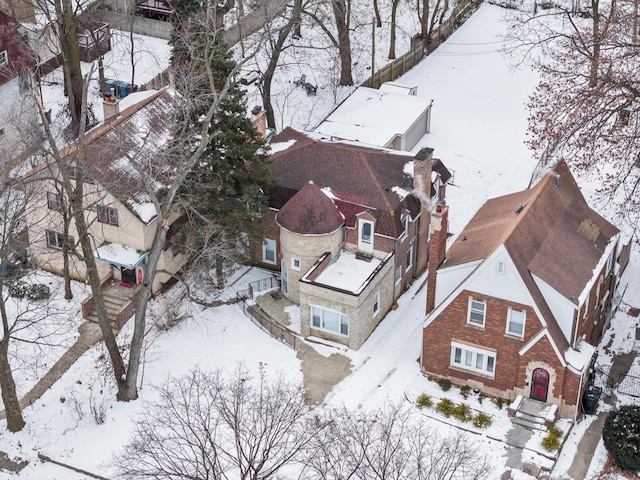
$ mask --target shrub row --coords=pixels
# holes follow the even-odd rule
[[[435,410],[448,418],[453,417],[462,422],[466,423],[470,422],[477,428],[484,429],[489,427],[492,423],[491,417],[482,412],[478,412],[474,417],[470,407],[464,403],[456,404],[451,400],[447,398],[442,398],[435,406]],[[427,394],[420,394],[416,401],[416,406],[420,409],[433,407],[434,403],[432,398]]]

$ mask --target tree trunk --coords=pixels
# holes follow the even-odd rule
[[[339,85],[346,86],[353,85],[352,66],[351,49],[350,45],[349,26],[349,16],[350,12],[348,2],[351,0],[332,0],[332,5],[338,33],[338,45],[341,64],[341,71]]]
[[[382,26],[382,22],[380,13],[379,9],[378,0],[373,0],[374,11],[376,23],[376,27],[381,28]]]
[[[294,10],[289,21],[280,29],[276,43],[272,47],[272,52],[266,69],[263,76],[263,83],[262,97],[267,120],[267,126],[270,128],[276,128],[275,116],[273,111],[273,107],[271,101],[271,88],[273,76],[279,60],[279,57],[285,42],[302,9],[302,0],[295,0],[294,5]]]
[[[388,58],[392,60],[396,58],[395,45],[396,47],[396,23],[397,9],[399,4],[399,0],[393,0],[392,5],[391,23],[390,30],[390,45]]]
[[[149,255],[147,259],[144,273],[143,282],[137,295],[134,322],[134,329],[130,346],[128,365],[124,388],[119,393],[118,400],[125,401],[130,401],[138,398],[138,393],[137,384],[143,344],[146,327],[146,310],[149,299],[152,293],[153,280],[157,270],[157,265],[164,246],[168,229],[165,223],[163,212],[157,207],[158,214],[157,219],[157,225]]]
[[[0,389],[7,422],[7,429],[12,432],[21,431],[25,424],[24,418],[23,418],[9,361],[8,352],[10,337],[9,322],[5,306],[2,286],[0,284],[0,314],[2,318],[3,332],[3,336],[0,342]]]
[[[68,84],[69,106],[72,119],[72,130],[75,136],[78,134],[81,119],[83,86],[80,59],[80,53],[77,35],[76,21],[74,13],[72,0],[62,0],[62,18],[58,20],[62,25],[61,46],[65,64],[68,70]]]
[[[71,281],[69,268],[70,244],[69,246],[65,240],[62,251],[63,257],[63,268],[64,290],[64,298],[68,300],[73,298],[71,287]],[[68,212],[64,211],[62,217],[63,215],[63,235],[66,240],[69,236],[69,217]],[[66,210],[67,206],[63,204],[62,208]]]

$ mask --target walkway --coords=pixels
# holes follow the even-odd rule
[[[19,402],[22,409],[31,405],[41,397],[89,348],[102,340],[102,334],[98,324],[91,322],[83,322],[78,329],[80,336],[76,341],[61,357],[53,366]],[[6,419],[5,411],[3,409],[0,413],[0,419]]]

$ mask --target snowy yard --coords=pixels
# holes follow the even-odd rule
[[[26,429],[15,434],[0,430],[0,450],[31,462],[18,476],[25,479],[80,480],[88,477],[38,460],[37,453],[109,477],[108,460],[124,446],[146,402],[158,398],[153,386],[161,384],[169,375],[182,375],[197,365],[204,369],[222,369],[229,374],[241,363],[256,377],[263,370],[268,378],[284,372],[290,380],[302,381],[300,361],[293,350],[269,336],[244,316],[237,304],[206,309],[194,303],[180,302],[180,286],[150,302],[149,319],[161,319],[168,310],[177,310],[185,319],[172,329],[155,333],[145,355],[139,401],[127,403],[115,403],[115,388],[105,377],[105,350],[99,345],[89,350],[38,402],[24,410]],[[486,3],[451,38],[414,69],[395,83],[418,88],[418,95],[434,99],[432,130],[416,147],[429,146],[455,175],[455,185],[448,189],[451,231],[456,236],[486,199],[528,187],[535,164],[523,143],[526,127],[526,100],[537,82],[537,75],[529,68],[512,69],[500,50],[502,36],[507,26],[500,18],[512,12]],[[320,355],[339,353],[350,357],[353,372],[330,392],[325,401],[326,408],[340,406],[365,411],[388,403],[411,402],[425,392],[436,400],[445,396],[491,416],[494,425],[482,431],[437,414],[434,409],[415,410],[415,415],[424,416],[442,435],[457,433],[462,426],[494,468],[490,478],[501,478],[509,450],[504,440],[511,426],[505,409],[473,393],[465,400],[456,387],[446,392],[421,374],[418,360],[425,303],[424,277],[417,280],[358,352],[315,344]],[[298,128],[314,126],[344,95],[331,89],[332,69],[298,60],[281,74],[280,121]],[[640,307],[640,265],[637,248],[621,284],[629,283],[622,308],[602,342],[610,352],[625,352],[638,347],[634,334],[638,319],[625,314],[629,306]],[[573,428],[556,465],[553,478],[563,478],[575,454],[578,441],[594,417],[586,417]],[[539,444],[543,434],[534,434],[522,454],[523,460],[550,467],[554,464]],[[231,298],[249,282],[266,276],[265,271],[243,269],[232,279],[230,287],[216,299]],[[320,87],[317,97],[308,96],[287,81],[302,72],[313,72]],[[591,479],[602,468],[605,450],[600,447],[590,469]],[[169,60],[165,42],[150,42],[164,62]],[[365,53],[360,53],[358,80],[366,76]],[[74,302],[80,301],[88,292],[84,285],[76,285]],[[29,376],[20,380],[20,392],[26,391],[35,380]],[[75,327],[79,319],[77,303],[70,302],[69,306]],[[60,292],[60,279],[48,278],[54,292]],[[156,68],[139,63],[139,75]],[[631,371],[640,376],[640,361],[637,357]],[[120,334],[121,344],[130,334],[129,325]],[[68,334],[67,343],[76,335],[73,327]],[[409,26],[403,35],[407,41],[411,34]],[[632,398],[619,398],[623,402],[638,402]],[[104,423],[95,422],[96,415],[104,417]],[[521,472],[516,478],[533,478]]]

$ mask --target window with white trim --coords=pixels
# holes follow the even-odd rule
[[[483,301],[475,300],[472,298],[469,299],[468,314],[468,318],[467,323],[475,326],[484,327],[485,323],[486,307],[486,303]]]
[[[337,311],[313,305],[311,307],[312,327],[330,331],[342,335],[347,336],[349,332],[349,320],[347,316]]]
[[[106,223],[111,225],[118,226],[118,214],[117,209],[112,208],[100,205],[97,208],[97,215],[98,221],[102,223]]]
[[[2,67],[8,63],[8,54],[6,50],[0,52],[0,67]]]
[[[376,292],[374,296],[373,315],[375,316],[379,313],[381,309],[380,296],[380,292]]]
[[[409,221],[409,215],[405,215],[401,220],[403,231],[401,235],[408,235]]]
[[[291,268],[294,270],[299,271],[300,269],[300,260],[296,258],[292,258],[291,261]]]
[[[288,268],[285,262],[283,261],[282,260],[281,269],[281,287],[284,292],[288,293]]]
[[[263,260],[265,263],[276,264],[276,244],[275,240],[267,239],[265,238],[263,242]]]
[[[405,258],[405,270],[409,270],[412,265],[413,255],[412,256],[413,250],[413,246],[412,246],[406,251]]]
[[[366,252],[373,252],[374,230],[374,222],[367,220],[359,219],[358,224],[358,246],[359,250]]]
[[[451,342],[451,354],[450,365],[453,367],[461,368],[483,375],[494,377],[495,373],[496,352],[483,349],[478,347],[461,344],[456,342]]]
[[[524,311],[520,311],[509,308],[508,310],[507,319],[506,334],[513,335],[519,337],[524,337],[524,333],[525,321],[526,315]]]
[[[57,193],[47,192],[47,201],[48,207],[49,209],[58,210],[62,210],[63,206],[63,201],[61,195]]]
[[[605,275],[609,275],[609,273],[610,273],[613,261],[613,252],[612,252],[607,259],[606,266]]]
[[[46,237],[47,245],[52,248],[61,249],[65,246],[65,238],[63,234],[55,231],[46,230]],[[67,240],[66,243],[69,248],[72,248],[74,244],[74,238],[71,236],[67,236]]]

